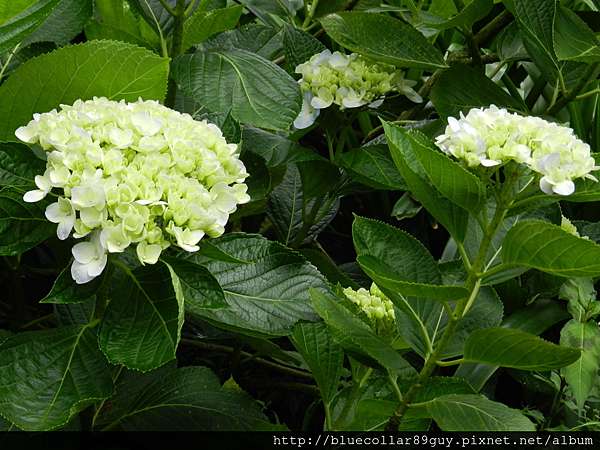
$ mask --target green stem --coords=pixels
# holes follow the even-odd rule
[[[174,24],[172,40],[169,56],[173,59],[178,56],[183,52],[183,43],[184,25],[186,17],[185,0],[178,0],[173,14],[174,20]],[[164,105],[171,108],[174,107],[176,96],[176,85],[173,79],[169,78],[167,94]]]
[[[394,392],[399,401],[401,402],[403,401],[403,397],[401,392],[398,386],[397,382],[395,378],[392,374],[388,372],[388,379],[389,381],[392,386]]]
[[[368,368],[365,373],[363,377],[357,383],[354,379],[352,390],[349,397],[346,401],[342,410],[336,422],[337,424],[342,423],[346,420],[350,413],[352,408],[358,397],[363,386],[366,382],[373,372],[373,368]]]
[[[461,364],[465,361],[464,360],[463,358],[461,358],[457,359],[448,361],[437,361],[436,365],[443,367],[448,367]]]
[[[319,0],[313,0],[312,4],[311,5],[309,9],[307,6],[308,13],[302,25],[302,28],[306,30],[312,21],[319,2]]]
[[[577,85],[570,91],[566,92],[552,105],[548,108],[545,114],[548,115],[554,115],[567,105],[570,102],[575,99],[586,86],[597,77],[600,66],[600,63],[595,63],[590,65],[589,65],[585,73],[581,77]]]
[[[13,49],[8,56],[6,61],[2,66],[0,70],[0,81],[1,81],[10,63],[10,62],[16,53],[20,45],[20,43],[18,43]]]

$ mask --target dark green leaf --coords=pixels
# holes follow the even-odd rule
[[[580,350],[573,348],[559,346],[544,340],[534,335],[516,329],[500,328],[490,328],[475,331],[470,335],[465,344],[464,353],[464,360],[470,362],[480,362],[488,364],[525,370],[536,370],[541,371],[555,369],[567,366],[579,358]]]
[[[320,20],[326,32],[338,43],[351,51],[360,53],[372,59],[402,67],[414,67],[428,69],[434,69],[447,67],[440,52],[428,42],[426,38],[409,24],[385,15],[359,12],[343,12],[329,15]]]
[[[53,42],[59,45],[64,45],[68,43],[81,32],[85,24],[92,16],[93,4],[93,0],[60,0],[49,16],[44,21],[35,31],[24,40],[22,46],[37,42]]]
[[[352,178],[359,182],[376,189],[395,190],[406,190],[406,186],[391,157],[388,147],[385,145],[371,145],[342,153],[338,159],[339,164],[349,172]]]
[[[76,303],[81,303],[89,301],[93,301],[96,297],[96,293],[104,278],[100,276],[89,282],[84,284],[76,284],[71,275],[70,265],[64,268],[55,281],[51,290],[39,303],[67,304]]]
[[[51,330],[21,333],[11,337],[0,345],[0,413],[22,429],[34,431],[54,429],[67,423],[71,417],[91,404],[110,396],[113,388],[108,365],[98,347],[95,335],[88,326],[70,326]]]
[[[569,60],[588,63],[592,63],[600,61],[600,49],[597,38],[594,33],[582,19],[574,12],[564,7],[559,7],[556,12],[554,27],[554,49],[559,60]]]
[[[318,154],[283,136],[258,129],[257,128],[245,127],[242,133],[243,150],[254,153],[264,158],[269,168],[280,166],[288,163],[318,159],[323,160]]]
[[[221,33],[203,42],[199,47],[201,50],[222,49],[237,49],[246,50],[267,59],[273,59],[281,52],[283,44],[282,32],[274,28],[254,23],[250,23],[242,26],[236,29]]]
[[[240,4],[226,8],[216,9],[208,11],[198,10],[190,17],[185,21],[182,47],[184,51],[190,47],[204,41],[209,37],[214,34],[231,29],[236,25],[242,13],[243,8]]]
[[[155,55],[147,50],[124,43],[111,41],[93,41],[87,43],[64,47],[52,52],[32,59],[20,66],[0,88],[0,103],[11,106],[0,109],[0,140],[15,140],[14,131],[31,120],[34,113],[46,112],[63,104],[71,104],[77,99],[89,99],[95,96],[103,96],[117,100],[135,101],[140,97],[147,99],[161,99],[165,96],[168,68],[168,60]]]
[[[14,143],[0,143],[0,186],[33,186],[35,176],[43,173],[45,169],[44,161],[36,157],[31,149],[25,145]]]
[[[465,28],[470,29],[474,23],[483,18],[491,11],[494,5],[494,0],[472,0],[466,4],[464,8],[457,14],[445,21],[439,24],[431,24],[435,28],[444,30],[451,28]]]
[[[321,42],[310,34],[288,24],[285,24],[283,28],[283,43],[285,56],[285,60],[287,68],[290,73],[294,73],[296,67],[301,64],[309,60],[312,56],[321,52],[326,48]]]
[[[172,75],[182,91],[213,111],[230,111],[233,117],[240,122],[264,128],[278,130],[288,129],[300,111],[302,101],[298,84],[281,68],[269,61],[257,55],[243,50],[232,49],[228,50],[213,50],[205,52],[198,52],[192,55],[183,55],[175,59],[172,66]]]
[[[0,25],[0,54],[11,50],[39,27],[48,17],[61,0],[40,0],[32,4],[29,8],[10,18]]]

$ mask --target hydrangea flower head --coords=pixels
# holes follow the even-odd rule
[[[538,117],[524,116],[493,106],[486,108],[473,108],[465,115],[461,114],[459,120],[450,116],[445,132],[436,139],[437,145],[446,153],[464,161],[471,167],[480,166],[491,167],[511,161],[523,164],[540,175],[540,189],[547,194],[571,195],[575,189],[574,180],[580,178],[597,179],[589,173],[598,169],[591,154],[589,145],[577,138],[572,129],[558,124],[546,121]]]
[[[88,239],[73,246],[72,276],[77,283],[85,283],[101,274],[107,262],[107,253],[120,253],[133,244],[141,264],[155,264],[162,251],[173,244],[189,252],[199,250],[198,243],[205,235],[216,237],[223,233],[230,214],[235,212],[237,205],[250,201],[244,181],[248,175],[234,144],[228,144],[217,126],[167,108],[155,101],[117,102],[102,97],[87,101],[78,100],[72,105],[61,105],[61,109],[34,115],[34,119],[15,133],[19,139],[30,144],[38,144],[47,154],[46,172],[34,178],[37,189],[27,192],[23,197],[26,202],[38,202],[56,189],[57,201],[48,206],[45,213],[48,220],[57,224],[57,236],[63,240],[70,236]]]
[[[326,49],[320,53],[312,56],[309,61],[297,66],[295,72],[303,76],[299,81],[303,95],[303,104],[301,112],[294,122],[294,126],[298,129],[306,128],[313,124],[321,110],[334,104],[338,105],[341,109],[358,107],[366,105],[377,107],[381,105],[384,96],[391,91],[396,91],[405,95],[413,101],[418,103],[423,100],[412,88],[417,82],[404,79],[404,74],[390,65],[370,62],[356,53],[346,55],[339,52],[332,52]]]
[[[360,307],[370,320],[374,328],[381,334],[389,334],[395,322],[395,314],[393,302],[379,289],[379,287],[373,282],[369,290],[362,288],[355,290],[351,288],[345,288],[343,291],[347,298]]]

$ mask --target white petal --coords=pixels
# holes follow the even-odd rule
[[[374,109],[379,107],[383,104],[384,100],[384,98],[380,98],[380,99],[374,101],[368,104],[370,105],[367,105],[371,108],[375,108]]]
[[[319,98],[321,97],[313,97],[311,100],[311,106],[317,109],[323,109],[329,107],[333,102],[333,96],[329,101]]]
[[[15,136],[20,140],[27,143],[33,143],[36,141],[35,137],[36,137],[35,133],[27,126],[23,126],[18,128],[15,132]]]
[[[101,274],[105,267],[107,263],[107,256],[104,252],[100,257],[101,258],[96,259],[87,265],[87,271],[90,276],[95,277]]]
[[[45,176],[38,175],[34,178],[36,186],[43,191],[48,192],[52,189],[52,185],[50,180],[49,178]]]
[[[302,111],[296,119],[295,119],[293,124],[296,129],[304,129],[310,127],[315,122],[316,118],[319,114],[319,110],[315,110],[317,112],[312,114],[307,112]]]
[[[349,98],[347,97],[342,99],[342,105],[346,108],[354,108],[362,106],[365,104],[365,101],[360,98]]]
[[[34,190],[26,192],[23,196],[23,200],[26,202],[31,203],[39,201],[43,199],[47,194],[47,193],[41,190]]]
[[[422,103],[423,101],[422,97],[414,90],[412,88],[405,86],[402,90],[401,92],[410,100],[415,103]]]
[[[97,257],[96,247],[92,243],[88,242],[82,242],[73,246],[72,253],[76,261],[82,264],[87,264]]]
[[[484,158],[480,160],[483,167],[491,167],[496,166],[501,164],[501,161],[486,159]]]
[[[547,177],[542,177],[539,184],[541,189],[545,194],[552,195],[554,194],[553,189],[553,185],[545,178]]]
[[[57,229],[57,236],[60,240],[64,240],[68,238],[73,228],[75,221],[75,216],[67,218],[59,223]]]
[[[47,219],[51,222],[55,223],[59,223],[61,221],[62,217],[62,212],[61,210],[58,202],[56,202],[49,205],[48,206],[45,211],[45,215]]]
[[[565,196],[571,195],[575,190],[575,186],[574,182],[570,180],[566,180],[566,181],[561,182],[553,186],[552,190],[557,194]]]
[[[84,265],[74,260],[71,267],[71,273],[72,277],[77,284],[83,284],[91,281],[94,277],[90,276],[87,271],[85,263]]]

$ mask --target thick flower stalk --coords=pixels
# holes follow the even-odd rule
[[[24,201],[37,202],[56,189],[57,201],[48,206],[45,213],[48,220],[58,224],[57,235],[62,241],[72,235],[77,239],[87,237],[86,241],[74,245],[71,272],[76,283],[86,283],[101,274],[107,262],[107,254],[122,252],[131,245],[135,245],[138,258],[142,264],[155,264],[162,251],[173,244],[189,252],[197,251],[199,241],[206,235],[213,237],[221,235],[230,215],[238,205],[250,201],[244,181],[248,174],[239,158],[236,144],[228,144],[217,126],[167,108],[154,101],[116,102],[102,97],[87,101],[78,100],[72,105],[61,105],[61,110],[35,115],[33,120],[16,131],[16,136],[26,143],[39,145],[47,153],[47,166],[44,174],[34,177],[38,189],[25,193]]]
[[[303,76],[299,81],[303,96],[303,103],[301,112],[294,122],[294,126],[298,129],[306,128],[313,124],[321,110],[335,104],[342,109],[360,107],[366,105],[375,108],[381,105],[386,94],[395,91],[403,94],[413,101],[418,103],[422,102],[422,98],[412,88],[417,82],[404,78],[404,73],[387,64],[374,63],[355,53],[348,55],[325,50],[320,53],[312,56],[309,61],[297,66],[295,72]]]
[[[585,178],[598,181],[590,172],[598,169],[591,154],[589,145],[577,138],[572,129],[558,124],[546,121],[538,117],[523,116],[492,106],[482,109],[471,109],[466,116],[461,113],[459,120],[450,116],[444,133],[436,139],[438,145],[444,152],[464,161],[470,167],[480,166],[493,167],[512,161],[525,165],[534,172],[541,175],[539,182],[540,189],[547,194],[571,195],[575,190],[574,179]]]
[[[362,288],[355,290],[351,288],[345,288],[343,291],[347,298],[360,307],[360,309],[364,312],[371,322],[372,327],[380,334],[387,335],[394,330],[395,316],[394,306],[392,302],[379,288],[374,282],[369,290]]]

